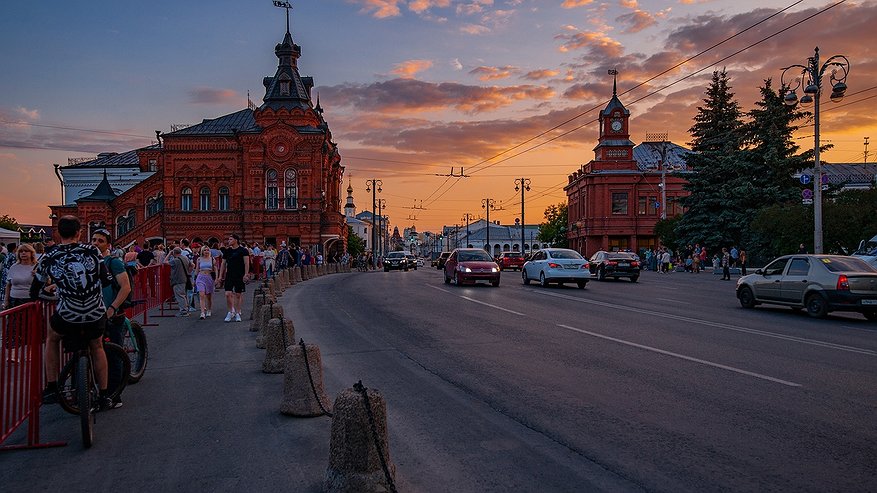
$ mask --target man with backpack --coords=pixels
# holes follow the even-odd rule
[[[93,232],[91,240],[93,246],[97,248],[102,256],[104,265],[108,274],[113,280],[103,285],[102,293],[104,304],[107,308],[106,333],[112,343],[123,346],[125,331],[125,315],[123,309],[129,307],[132,290],[130,275],[122,259],[112,255],[110,250],[111,242],[111,233],[105,229],[99,229]],[[121,396],[117,394],[112,403],[112,408],[117,408],[122,406]]]

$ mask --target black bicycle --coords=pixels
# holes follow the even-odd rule
[[[99,408],[99,388],[96,381],[93,362],[87,340],[64,338],[63,343],[65,351],[74,353],[61,372],[58,381],[61,407],[70,414],[79,414],[84,448],[89,448],[93,444],[94,434],[95,411]],[[105,341],[104,348],[108,365],[108,390],[110,399],[116,399],[128,383],[131,370],[128,354],[121,346]]]
[[[144,374],[146,369],[148,358],[148,349],[146,337],[143,327],[137,322],[126,317],[124,318],[124,337],[122,347],[126,352],[130,362],[130,372],[128,384],[134,384],[140,381]]]

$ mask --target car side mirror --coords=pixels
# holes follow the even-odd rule
[[[761,269],[757,269],[755,272],[755,274],[760,275],[765,275],[764,271]]]

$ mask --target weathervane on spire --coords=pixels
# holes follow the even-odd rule
[[[273,6],[286,9],[286,18],[287,30],[287,34],[289,34],[289,10],[293,8],[288,1],[284,1],[274,0],[273,2]]]
[[[618,71],[615,69],[608,69],[608,74],[613,76],[613,96],[617,96],[617,79]]]

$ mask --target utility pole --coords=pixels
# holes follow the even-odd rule
[[[869,137],[865,136],[867,137],[864,137],[864,163],[867,164],[868,160],[869,153],[868,149],[869,145]]]
[[[373,196],[372,219],[372,239],[371,246],[372,252],[377,260],[377,237],[376,232],[378,224],[376,213],[376,193],[382,192],[382,181],[379,179],[367,180],[367,192],[372,192]]]
[[[650,142],[661,142],[660,153],[661,151],[660,158],[661,183],[658,185],[661,190],[661,219],[663,220],[667,219],[666,179],[666,170],[667,166],[666,159],[668,133],[646,133],[646,140]]]
[[[486,211],[486,218],[487,224],[486,239],[485,246],[487,247],[487,251],[492,257],[492,247],[490,244],[490,239],[489,233],[490,229],[490,210],[495,208],[495,199],[486,198],[482,200],[482,206]]]
[[[467,212],[463,216],[462,220],[465,221],[466,225],[466,246],[468,249],[469,241],[469,224],[470,220],[474,218],[475,217],[471,214]]]
[[[530,179],[523,177],[515,180],[515,190],[521,192],[521,253],[524,254],[525,242],[525,220],[524,216],[525,212],[525,191],[530,191]]]
[[[386,206],[386,199],[378,199],[377,202],[378,222],[380,229],[378,244],[378,248],[382,257],[385,253],[386,246],[385,241],[385,231],[386,227],[383,216],[382,211]]]

